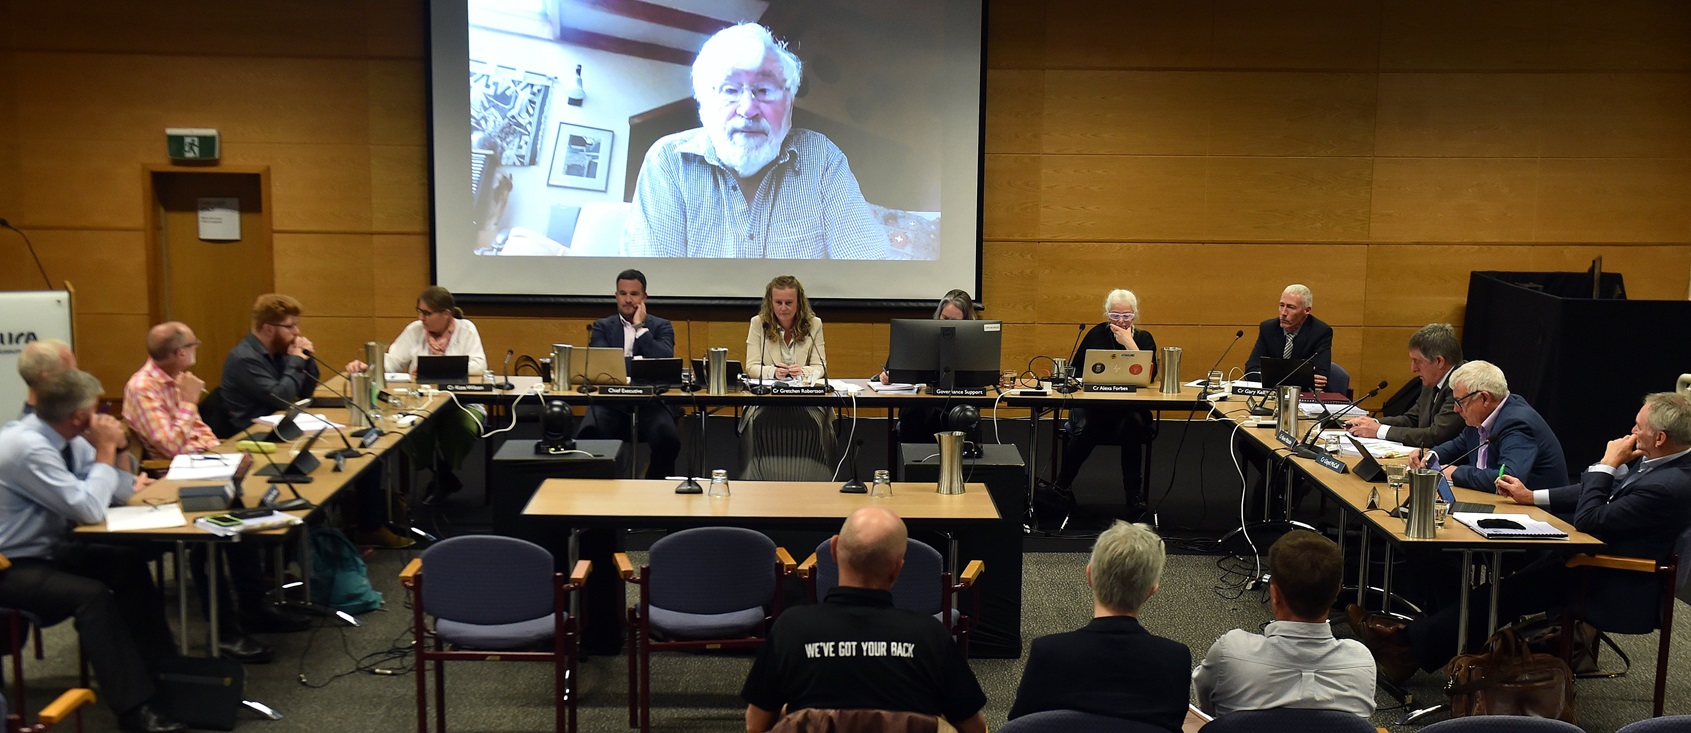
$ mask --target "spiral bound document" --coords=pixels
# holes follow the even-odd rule
[[[1567,539],[1569,535],[1550,524],[1521,514],[1467,513],[1457,512],[1450,515],[1461,523],[1487,539]],[[1519,528],[1506,526],[1502,527],[1489,527],[1480,525],[1487,520],[1501,520],[1518,524]]]

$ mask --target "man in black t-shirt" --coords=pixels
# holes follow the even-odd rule
[[[746,715],[747,730],[753,733],[769,730],[783,712],[804,709],[870,709],[904,711],[943,716],[962,733],[985,733],[985,696],[962,653],[938,620],[918,612],[894,608],[890,591],[903,566],[908,533],[900,517],[885,508],[871,507],[854,511],[830,543],[830,551],[839,566],[840,583],[820,604],[790,609],[779,617],[755,661],[741,694],[748,703]]]

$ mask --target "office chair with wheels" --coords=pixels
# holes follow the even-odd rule
[[[974,587],[985,565],[979,560],[970,561],[955,584],[943,556],[931,546],[914,539],[907,539],[904,567],[891,591],[895,607],[927,614],[940,621],[955,638],[966,658],[968,649],[968,637],[978,615],[978,593],[970,594],[973,601],[969,614],[962,613],[956,606],[956,595]],[[798,567],[799,578],[806,580],[812,602],[820,601],[839,584],[839,569],[830,551],[830,540],[825,540],[815,548],[815,552]]]
[[[569,614],[569,594],[583,587],[591,565],[585,560],[577,562],[568,578],[554,571],[554,557],[544,549],[527,541],[509,537],[474,535],[451,538],[434,545],[408,564],[399,577],[411,595],[416,671],[417,731],[427,733],[427,671],[432,662],[434,675],[436,730],[445,733],[445,665],[446,661],[527,661],[552,663],[554,679],[555,729],[560,733],[576,731],[578,618]],[[434,618],[432,631],[425,623],[425,614]]]
[[[71,688],[64,692],[37,715],[38,723],[31,725],[24,724],[22,711],[11,712],[5,697],[0,695],[0,719],[4,720],[4,733],[37,733],[51,728],[73,713],[79,713],[81,707],[91,704],[96,700],[95,694],[90,688]]]
[[[1653,704],[1653,716],[1663,715],[1676,592],[1685,593],[1690,590],[1679,585],[1680,568],[1678,559],[1691,553],[1691,529],[1680,536],[1676,544],[1676,553],[1661,561],[1610,555],[1575,555],[1566,562],[1568,568],[1587,567],[1611,571],[1653,574],[1658,581],[1659,601],[1652,627],[1634,626],[1623,622],[1587,616],[1584,601],[1589,577],[1581,575],[1581,602],[1569,610],[1572,617],[1590,623],[1596,628],[1612,633],[1635,634],[1657,632],[1659,637]],[[1564,635],[1563,659],[1572,659],[1572,635]]]
[[[1619,729],[1616,733],[1681,733],[1691,729],[1691,715],[1677,715],[1673,716],[1657,717],[1639,721],[1626,725]]]
[[[791,556],[763,534],[748,529],[728,527],[701,527],[673,533],[655,542],[649,550],[648,563],[637,572],[625,552],[614,555],[621,578],[639,587],[639,603],[628,611],[629,725],[647,733],[651,730],[650,656],[657,651],[702,651],[724,649],[754,649],[762,645],[779,610],[779,580],[795,568]]]
[[[1520,716],[1498,715],[1485,715],[1454,718],[1438,722],[1422,728],[1422,733],[1584,733],[1578,726],[1555,719]]]
[[[1009,721],[999,729],[1000,733],[1160,733],[1166,729],[1147,723],[1071,710],[1053,710],[1030,714]]]
[[[1342,394],[1348,399],[1353,398],[1351,386],[1351,377],[1347,370],[1336,362],[1332,362],[1329,369],[1327,385],[1323,391]]]
[[[835,472],[836,440],[833,424],[833,411],[825,408],[776,406],[755,408],[747,413],[740,437],[742,480],[802,481],[829,481]]]

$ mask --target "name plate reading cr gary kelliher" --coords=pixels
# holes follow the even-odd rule
[[[1271,388],[1263,387],[1255,387],[1241,386],[1236,384],[1230,387],[1231,393],[1237,395],[1255,397],[1262,397],[1274,394],[1275,390]]]
[[[1315,460],[1320,465],[1337,473],[1343,474],[1348,472],[1348,466],[1337,458],[1329,454],[1322,453],[1317,455]]]
[[[1134,385],[1091,384],[1090,384],[1085,384],[1082,388],[1082,392],[1101,393],[1134,393],[1138,391],[1138,387]]]
[[[603,393],[607,395],[651,396],[656,394],[655,387],[651,385],[607,385],[602,388]]]
[[[987,389],[983,387],[941,388],[930,388],[929,394],[940,396],[975,397],[983,397],[987,395]]]
[[[809,386],[775,385],[770,387],[770,393],[774,395],[815,396],[825,395],[829,393],[830,389],[821,385]]]

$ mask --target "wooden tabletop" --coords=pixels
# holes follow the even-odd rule
[[[893,497],[873,499],[864,494],[840,493],[838,482],[731,481],[731,497],[713,499],[701,494],[675,494],[675,480],[549,479],[543,482],[524,511],[526,516],[588,519],[636,524],[677,520],[692,524],[702,520],[737,520],[757,523],[808,520],[841,521],[853,511],[866,506],[884,506],[907,520],[936,520],[952,522],[996,521],[1000,518],[983,483],[967,483],[965,494],[938,495],[935,483],[893,483]]]
[[[346,447],[332,428],[325,432],[312,447],[312,453],[322,458],[322,463],[310,474],[313,482],[293,484],[301,496],[313,504],[312,508],[288,513],[302,518],[314,512],[372,464],[398,445],[404,436],[420,424],[420,420],[408,426],[400,426],[385,420],[382,426],[384,433],[363,455],[347,459],[344,471],[334,471],[334,460],[323,458],[323,454]],[[107,529],[104,522],[76,527],[76,532],[153,540],[186,539],[201,541],[214,541],[221,538],[194,527],[194,520],[200,517],[224,513],[228,510],[207,512],[183,512],[188,524],[178,527],[113,532]],[[293,498],[293,494],[286,485],[268,483],[269,477],[257,474],[258,469],[269,464],[264,455],[254,454],[252,464],[242,484],[242,496],[246,506],[253,507],[272,485],[280,489],[279,501]],[[176,501],[181,487],[213,484],[218,482],[159,480],[135,494],[130,505]],[[348,411],[343,408],[310,408],[306,412],[322,415],[335,424],[350,425]],[[295,445],[303,445],[308,437],[303,437],[291,443],[277,445],[277,451],[268,457],[280,465],[293,460]],[[429,405],[417,411],[430,414],[447,400],[444,395],[436,395]],[[236,436],[209,452],[216,453],[235,453]],[[263,531],[259,534],[282,534],[287,528]],[[356,448],[360,442],[349,437]]]
[[[1288,457],[1304,474],[1394,542],[1434,546],[1440,549],[1479,549],[1483,550],[1541,548],[1596,549],[1604,543],[1590,534],[1578,531],[1571,525],[1542,508],[1521,505],[1495,493],[1453,487],[1456,501],[1494,504],[1496,513],[1521,514],[1549,523],[1570,536],[1566,540],[1544,539],[1487,539],[1451,517],[1432,539],[1411,538],[1405,534],[1406,521],[1386,514],[1394,505],[1394,495],[1385,483],[1370,483],[1355,475],[1354,468],[1361,458],[1357,456],[1339,455],[1340,459],[1353,470],[1340,475],[1309,459]],[[1273,428],[1242,427],[1240,432],[1269,449],[1284,449]],[[1370,489],[1379,491],[1379,510],[1366,510]],[[1402,501],[1408,501],[1407,486],[1399,492]]]

